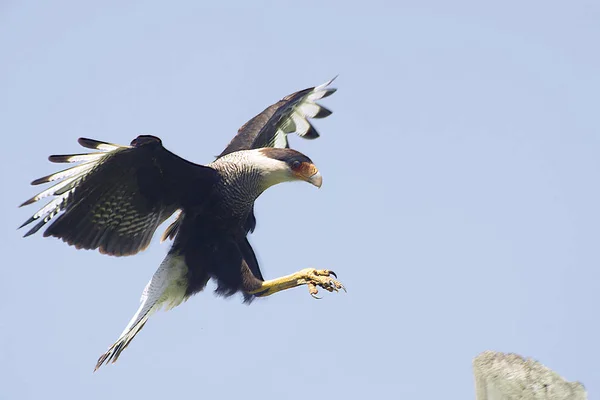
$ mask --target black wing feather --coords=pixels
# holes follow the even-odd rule
[[[308,120],[310,118],[325,118],[333,113],[315,101],[325,98],[335,93],[336,89],[327,87],[336,79],[334,78],[319,86],[309,88],[290,94],[278,102],[270,106],[247,122],[239,129],[237,134],[217,158],[236,151],[270,147],[289,148],[287,135],[294,132],[306,139],[316,139],[320,135]],[[176,220],[170,225],[162,236],[162,240],[173,239],[179,228],[184,214],[180,214]],[[248,217],[245,226],[246,233],[253,232],[257,223],[253,209]]]
[[[43,235],[57,237],[78,248],[98,249],[103,253],[119,256],[135,254],[148,246],[156,228],[178,209],[188,207],[202,201],[203,196],[208,193],[218,178],[216,171],[211,168],[191,163],[166,150],[158,138],[151,136],[140,136],[129,146],[120,146],[89,139],[80,139],[79,143],[85,147],[98,149],[103,152],[85,155],[63,156],[53,156],[52,160],[63,162],[88,161],[85,167],[78,166],[71,168],[77,172],[71,173],[67,170],[45,177],[44,181],[64,179],[23,204],[29,204],[47,196],[56,197],[23,225],[40,220],[25,236],[36,232],[60,212],[65,211],[49,225]],[[33,183],[42,183],[39,179]]]
[[[243,125],[219,157],[237,151],[266,147],[288,148],[287,134],[294,132],[307,139],[313,139],[319,136],[316,130],[307,119],[312,118],[324,118],[330,115],[331,111],[316,103],[317,100],[327,97],[334,93],[336,89],[327,87],[335,78],[320,86],[308,88],[291,94],[274,104],[270,106]]]

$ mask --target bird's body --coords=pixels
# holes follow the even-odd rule
[[[217,293],[228,296],[241,291],[247,303],[257,296],[265,296],[305,283],[314,296],[318,286],[331,291],[344,287],[330,276],[331,271],[307,269],[286,277],[265,281],[247,235],[255,228],[254,201],[269,187],[286,181],[301,180],[321,187],[321,175],[308,157],[287,147],[287,134],[293,132],[314,138],[319,136],[306,118],[328,116],[331,112],[313,102],[334,92],[327,88],[328,84],[298,92],[269,107],[246,124],[217,159],[204,167],[182,159],[164,148],[160,139],[149,135],[138,136],[128,147],[87,139],[79,139],[80,145],[100,151],[96,153],[49,157],[52,162],[84,162],[74,167],[39,179],[31,184],[61,180],[57,184],[26,201],[25,206],[47,196],[55,198],[24,223],[38,222],[25,236],[31,235],[51,221],[43,236],[56,236],[77,248],[98,249],[103,253],[119,256],[132,255],[146,248],[159,225],[178,210],[180,215],[164,234],[163,239],[174,239],[172,247],[143,292],[140,307],[118,339],[98,361],[96,369],[106,362],[114,362],[155,311],[176,306],[204,288],[211,278],[217,282]]]

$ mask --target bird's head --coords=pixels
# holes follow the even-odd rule
[[[254,166],[262,175],[264,186],[269,187],[279,183],[291,181],[305,181],[317,187],[321,187],[322,181],[322,177],[317,168],[309,158],[303,154],[293,149],[266,148],[255,150],[251,150],[252,154],[251,158]]]

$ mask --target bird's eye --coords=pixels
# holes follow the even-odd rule
[[[295,169],[294,170],[299,168],[301,164],[300,162],[296,160],[296,161],[293,162],[291,167],[293,168],[291,169]]]

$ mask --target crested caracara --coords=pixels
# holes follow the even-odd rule
[[[307,285],[310,294],[315,296],[319,287],[329,291],[337,291],[344,288],[329,270],[306,269],[277,279],[265,280],[247,236],[255,228],[254,203],[263,191],[276,184],[289,181],[305,181],[317,187],[321,186],[322,176],[308,156],[289,148],[288,134],[295,133],[306,139],[316,139],[319,135],[308,119],[327,117],[332,112],[315,102],[334,93],[329,82],[294,93],[267,108],[242,126],[226,148],[215,160],[206,166],[192,163],[177,156],[164,148],[160,139],[149,135],[138,136],[127,146],[80,138],[79,145],[98,151],[82,154],[49,156],[50,162],[80,164],[32,181],[33,185],[56,181],[54,185],[21,204],[27,205],[47,197],[53,198],[20,227],[36,222],[24,236],[32,235],[45,226],[44,236],[57,237],[79,249],[98,249],[101,253],[117,256],[133,255],[147,248],[157,227],[175,213],[179,214],[163,235],[162,240],[173,239],[172,247],[143,292],[140,307],[117,340],[97,361],[96,370],[104,363],[114,362],[155,311],[163,307],[173,308],[204,288],[210,279],[216,280],[218,294],[229,296],[241,291],[246,302],[300,285]]]

